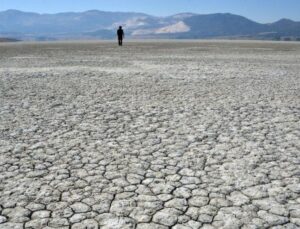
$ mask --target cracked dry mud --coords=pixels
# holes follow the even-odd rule
[[[296,43],[202,41],[198,42],[131,42],[120,48],[109,42],[23,43],[0,44],[0,228],[49,228],[157,229],[238,228],[300,228],[300,143],[299,139],[300,115],[300,45]]]

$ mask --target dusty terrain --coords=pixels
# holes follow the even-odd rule
[[[202,41],[198,42],[126,42],[124,47],[117,47],[116,43],[104,42],[28,43],[0,44],[0,228],[75,228],[132,229],[241,228],[300,228],[300,43]]]

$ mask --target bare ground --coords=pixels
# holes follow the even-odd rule
[[[0,44],[0,228],[69,228],[137,229],[229,228],[300,228],[300,132],[300,43],[205,41],[176,42],[172,41],[128,42],[121,48],[110,42],[21,43],[11,44]]]

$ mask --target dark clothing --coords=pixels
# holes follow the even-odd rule
[[[124,32],[123,29],[119,28],[121,29],[118,29],[117,33],[119,46],[122,46],[124,36]]]
[[[124,33],[123,29],[118,29],[117,33],[118,37],[119,38],[123,39],[124,35]]]
[[[119,46],[122,46],[123,42],[124,41],[120,38],[119,37],[118,42]]]

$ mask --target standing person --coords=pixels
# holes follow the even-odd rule
[[[118,40],[119,46],[122,46],[124,37],[124,32],[121,25],[120,27],[119,25],[119,29],[117,31]]]

